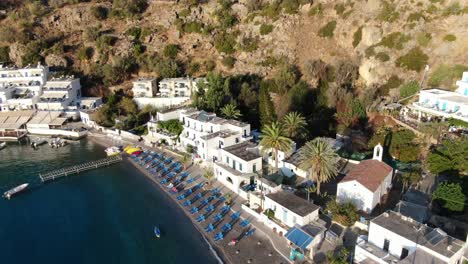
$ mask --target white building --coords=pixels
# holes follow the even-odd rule
[[[29,134],[37,135],[50,136],[57,136],[75,139],[77,139],[87,136],[87,130],[80,128],[75,128],[67,127],[66,123],[68,119],[62,112],[56,111],[37,111],[35,115],[32,118],[27,124],[27,130]]]
[[[271,209],[274,213],[275,219],[279,220],[283,224],[289,227],[293,227],[296,225],[303,226],[318,220],[319,218],[319,209],[320,207],[299,197],[292,193],[284,191],[272,193],[265,195],[265,209]]]
[[[376,205],[380,203],[382,197],[391,189],[393,170],[391,167],[382,161],[383,149],[379,143],[374,149],[374,157],[370,160],[365,160],[354,166],[350,170],[342,180],[337,184],[337,194],[336,198],[338,203],[347,202],[351,202],[356,205],[357,208],[369,214],[374,209]]]
[[[43,66],[39,64],[35,67],[15,68],[0,66],[0,111],[21,110],[27,110],[36,109],[36,105],[42,92],[42,87],[48,78],[49,70],[48,66]]]
[[[262,171],[262,157],[259,155],[258,150],[255,144],[246,140],[245,142],[223,148],[220,152],[220,159],[214,163],[213,170],[214,170],[214,174],[218,181],[223,184],[235,193],[241,195],[244,199],[248,199],[247,192],[253,190],[253,184],[255,183],[256,173]]]
[[[52,111],[66,112],[70,116],[77,117],[78,115],[79,104],[81,99],[81,87],[79,78],[67,77],[62,77],[60,78],[53,78],[46,83],[43,88],[43,92],[40,97],[40,101],[37,103],[37,107],[39,110]]]
[[[407,264],[418,263],[443,264],[458,264],[462,263],[463,255],[467,248],[467,243],[450,236],[438,228],[434,229],[415,221],[396,212],[388,211],[370,221],[368,236],[360,236],[357,241],[354,257],[354,263],[378,263],[382,264],[393,263],[403,263]]]
[[[194,78],[188,77],[186,78],[167,78],[160,81],[158,87],[158,91],[157,95],[163,97],[191,97],[192,94],[198,90],[198,83],[207,81],[203,78]]]
[[[151,98],[156,96],[157,90],[157,86],[156,79],[154,78],[140,78],[135,81],[133,81],[133,87],[132,89],[134,97],[144,97]]]
[[[204,111],[198,111],[194,109],[186,109],[180,113],[179,120],[183,123],[184,129],[180,137],[182,147],[186,149],[189,145],[193,146],[200,159],[207,161],[215,161],[219,159],[221,149],[250,139],[250,125],[248,124],[233,120],[229,120],[217,117],[214,113],[208,113]]]
[[[433,116],[438,116],[448,118],[453,118],[462,120],[468,122],[468,72],[464,72],[461,80],[457,81],[456,84],[458,87],[455,92],[439,89],[435,89],[421,90],[419,96],[419,101],[414,103],[410,108],[413,111],[417,113],[420,119],[422,115]]]

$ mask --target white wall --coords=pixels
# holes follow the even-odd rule
[[[179,106],[190,101],[190,97],[173,97],[165,98],[159,97],[151,98],[141,97],[137,97],[133,99],[141,110],[145,105],[150,105],[154,107],[159,108],[175,106]]]
[[[274,201],[268,197],[265,197],[265,209],[272,209],[275,213],[275,217],[283,223],[289,226],[290,227],[292,227],[297,224],[301,226],[305,225],[313,221],[318,219],[318,214],[319,210],[315,210],[315,211],[308,215],[303,217],[298,215],[290,210],[282,206]],[[286,211],[286,218],[285,220],[285,216],[284,212]]]

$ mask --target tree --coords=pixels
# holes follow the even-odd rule
[[[436,190],[432,196],[433,201],[437,201],[442,207],[452,212],[463,212],[464,208],[465,199],[465,195],[463,194],[461,185],[458,183],[452,183],[444,182],[438,186]]]
[[[300,168],[309,171],[309,177],[317,182],[317,194],[320,194],[320,184],[323,182],[327,182],[333,178],[337,173],[336,163],[338,162],[338,157],[337,153],[333,150],[331,145],[323,138],[317,138],[313,140],[308,142],[300,149],[299,153],[301,162],[300,163]]]
[[[291,150],[292,140],[284,136],[284,131],[281,125],[277,122],[273,122],[269,125],[264,125],[261,131],[261,139],[259,144],[262,148],[261,150],[263,154],[269,153],[273,148],[275,163],[275,167],[278,171],[278,151],[287,151]]]
[[[180,50],[180,47],[178,45],[174,44],[170,44],[166,46],[163,51],[164,56],[169,57],[167,58],[172,58],[172,59],[176,57]]]
[[[267,125],[271,123],[276,120],[275,112],[273,104],[270,96],[268,87],[265,85],[261,85],[259,95],[259,108],[261,124],[263,125]]]
[[[242,116],[239,110],[238,108],[237,110],[237,106],[232,103],[230,103],[221,108],[221,111],[224,117],[228,119],[237,119],[241,116]]]
[[[343,225],[348,226],[352,226],[359,218],[358,211],[355,205],[352,202],[338,203],[335,199],[331,199],[326,205],[326,210],[330,212],[332,215],[332,219],[337,222],[338,222]]]
[[[203,177],[208,180],[208,185],[211,185],[211,182],[214,177],[215,176],[212,168],[206,168],[204,172]]]
[[[336,255],[333,254],[333,251],[329,251],[326,256],[327,256],[328,263],[333,264],[346,264],[350,262],[348,261],[349,255],[349,251],[347,248],[343,247],[342,247]]]
[[[466,162],[466,158],[468,155],[468,140],[465,136],[456,140],[444,140],[441,145],[438,146],[429,154],[428,159],[429,170],[433,173],[438,174],[445,172],[454,172],[457,174],[467,174],[468,170],[468,162]]]
[[[306,189],[307,195],[307,199],[309,203],[310,201],[310,193],[313,193],[317,191],[317,187],[315,186],[308,186]]]
[[[209,110],[214,111],[218,111],[225,99],[229,94],[225,92],[228,91],[228,84],[221,75],[222,74],[209,73],[206,78],[206,83],[201,81],[198,85],[200,90],[205,90],[204,94],[203,101],[200,105],[205,106]]]
[[[302,136],[302,133],[307,123],[304,117],[300,113],[296,112],[290,112],[283,117],[283,124],[285,131],[286,136],[290,138],[297,139],[297,137]]]
[[[131,115],[136,114],[136,113],[138,109],[136,103],[131,98],[127,97],[123,97],[119,103],[119,107],[127,114]]]

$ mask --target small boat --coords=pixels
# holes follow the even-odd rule
[[[54,140],[53,138],[49,144],[52,148],[57,148],[62,147],[66,145],[67,145],[67,141],[63,140],[59,138],[54,138]]]
[[[0,150],[6,147],[6,142],[1,142],[0,145]]]
[[[3,196],[8,199],[10,199],[13,195],[22,191],[27,188],[29,184],[27,183],[20,185],[16,187],[5,192]]]
[[[155,226],[154,229],[154,233],[157,238],[160,238],[161,234],[160,230],[158,226]]]
[[[35,148],[39,146],[47,143],[47,141],[43,138],[38,138],[34,140],[31,143],[31,147]]]
[[[111,146],[113,147],[106,148],[105,151],[108,157],[109,156],[114,156],[120,154],[122,150],[120,150],[122,149],[116,146]]]
[[[138,146],[132,147],[134,146],[127,146],[124,150],[127,154],[132,155],[138,155],[142,153],[142,152],[141,148],[137,147]]]

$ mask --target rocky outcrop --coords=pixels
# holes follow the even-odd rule
[[[53,54],[46,56],[45,61],[46,65],[50,66],[61,67],[68,67],[69,65],[68,61],[65,57]]]

